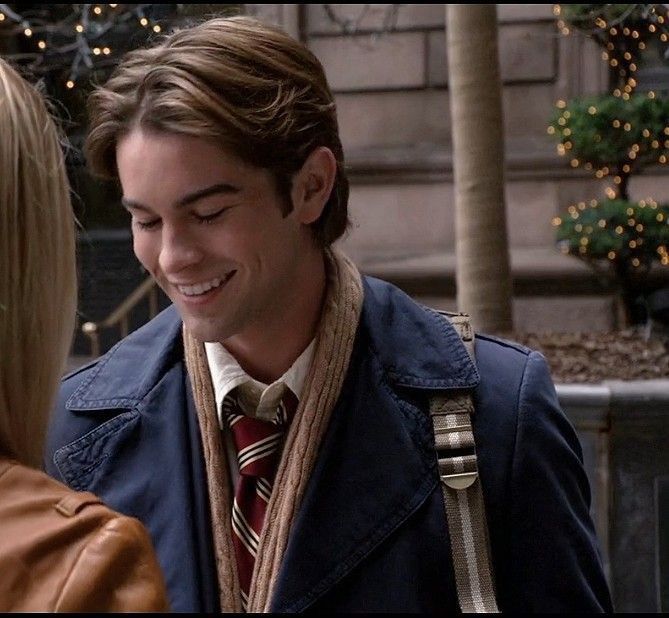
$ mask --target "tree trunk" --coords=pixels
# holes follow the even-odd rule
[[[470,314],[475,328],[480,331],[499,332],[512,330],[512,291],[506,223],[504,188],[504,135],[497,41],[496,5],[461,5],[446,5],[446,25],[450,104],[451,111],[455,199],[457,301],[459,310]]]

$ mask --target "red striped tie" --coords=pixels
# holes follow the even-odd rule
[[[296,396],[286,388],[286,393],[278,406],[275,419],[271,422],[257,419],[242,414],[234,391],[226,397],[222,405],[224,415],[231,430],[237,452],[239,471],[232,516],[233,541],[237,561],[243,608],[247,607],[248,597],[255,559],[266,510],[271,494],[274,478],[280,455],[284,432],[297,406]]]

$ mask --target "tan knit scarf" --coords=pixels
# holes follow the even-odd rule
[[[338,251],[328,249],[326,253],[327,291],[317,335],[315,352],[297,411],[288,431],[259,543],[248,603],[248,612],[268,612],[273,592],[294,518],[298,509],[332,410],[338,398],[349,363],[362,306],[363,294],[361,278],[354,264]],[[186,362],[198,415],[206,466],[221,606],[223,612],[242,612],[231,530],[232,492],[222,433],[218,424],[213,387],[203,343],[195,340],[185,328],[183,333]]]

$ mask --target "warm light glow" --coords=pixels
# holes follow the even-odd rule
[[[629,165],[628,164],[624,164],[622,168],[622,171],[625,173],[629,173],[631,169]]]
[[[620,97],[621,93],[621,91],[617,88],[613,90],[613,95],[617,97]]]
[[[149,23],[148,19],[144,17],[143,16],[140,20],[140,24],[145,27],[149,24]]]
[[[25,28],[24,33],[25,36],[27,37],[31,37],[33,33],[32,29],[30,28]]]
[[[555,105],[557,105],[555,106],[563,110],[566,106],[566,102],[563,100],[558,100]]]
[[[659,141],[657,140],[652,140],[651,144],[652,148],[656,149],[659,148]]]
[[[634,213],[634,209],[632,208],[627,208],[626,213],[628,216],[632,216]]]
[[[624,131],[630,131],[631,129],[632,128],[630,123],[628,122],[626,122],[623,126]]]
[[[613,127],[615,128],[619,128],[621,125],[620,121],[618,119],[614,119],[612,123]]]
[[[610,28],[609,33],[613,36],[617,35],[618,32],[616,28],[615,27],[611,27],[613,28]]]
[[[574,226],[574,229],[575,231],[580,233],[581,232],[583,228],[582,224],[579,223]]]
[[[75,84],[74,81],[70,80],[69,79],[66,83],[66,87],[69,89],[70,89],[74,88]]]
[[[590,106],[588,109],[588,113],[592,115],[595,115],[597,112],[597,110],[595,106]]]
[[[603,178],[604,174],[603,174],[602,170],[598,170],[595,172],[595,176],[599,179]]]
[[[84,29],[83,25],[79,24],[78,23],[75,27],[75,30],[79,33],[83,33]]]
[[[629,36],[630,35],[630,31],[628,27],[624,27],[623,29],[623,33],[625,36]]]
[[[645,50],[646,46],[644,42],[642,41],[640,41],[638,46],[640,50]]]
[[[0,22],[5,20],[5,16],[4,14],[0,12]]]
[[[622,99],[625,100],[629,100],[630,96],[629,93],[625,92],[622,95]]]
[[[616,191],[610,187],[607,187],[606,192],[606,193],[609,198],[610,199],[614,199],[617,195]]]
[[[640,264],[640,262],[638,258],[633,258],[632,261],[632,265],[636,267],[638,267]]]
[[[635,40],[636,39],[639,37],[639,32],[635,30],[633,31],[632,32],[632,36]]]
[[[614,67],[618,66],[618,62],[617,59],[613,58],[612,60],[611,58],[610,64],[613,68]]]
[[[624,59],[629,60],[627,61],[631,60],[632,57],[630,53],[629,52],[625,52],[623,55]]]
[[[638,232],[643,232],[643,225],[639,223],[635,226],[635,230]]]
[[[601,54],[602,59],[604,60],[608,60],[609,58],[609,54],[605,51],[604,50]]]
[[[552,224],[553,226],[557,226],[561,225],[562,221],[563,220],[559,217],[554,217],[552,220]]]
[[[108,47],[104,47],[103,50],[103,54],[105,55],[109,55],[111,53],[111,49]]]
[[[581,245],[586,246],[589,242],[589,241],[588,237],[584,236],[582,238],[581,236],[580,243]]]
[[[46,42],[42,40],[41,39],[38,43],[38,47],[43,50],[46,48]]]
[[[616,234],[620,235],[621,234],[623,233],[623,227],[621,226],[617,226],[615,229]]]
[[[667,163],[667,157],[663,154],[664,155],[660,155],[659,159],[658,159],[660,163],[664,164]]]
[[[94,7],[93,11],[96,15],[100,15],[102,12],[102,8],[99,6],[95,6],[97,7]]]
[[[656,30],[656,28],[654,24],[650,24],[648,27],[649,31],[652,33],[654,33]]]
[[[569,137],[571,134],[572,133],[570,128],[565,128],[562,132],[564,137]]]
[[[646,138],[650,137],[650,131],[647,129],[643,129],[642,133],[643,137],[647,137]]]
[[[607,255],[608,259],[613,260],[615,259],[616,255],[614,251],[609,251]]]
[[[598,226],[601,228],[605,228],[607,223],[605,219],[600,219],[598,222]]]
[[[635,71],[637,70],[637,67],[635,63],[631,63],[629,66],[629,69],[634,72]]]
[[[613,180],[615,184],[621,184],[622,180],[620,176],[615,176]]]
[[[92,49],[94,55],[100,55],[101,53],[101,49],[98,47],[96,47]]]
[[[659,213],[656,215],[656,219],[658,222],[662,222],[664,219],[664,215],[663,213]]]
[[[654,91],[650,91],[648,92],[648,96],[650,99],[654,99],[655,97],[656,96]]]
[[[555,134],[555,128],[552,126],[548,126],[547,128],[547,132],[550,136],[551,135]]]
[[[153,30],[154,32],[159,33],[161,31],[161,27],[157,24],[153,26]]]

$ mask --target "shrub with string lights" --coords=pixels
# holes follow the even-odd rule
[[[669,266],[669,205],[661,204],[650,198],[638,201],[631,200],[628,191],[629,178],[649,165],[665,165],[669,160],[669,100],[653,91],[637,92],[636,72],[642,64],[644,50],[653,45],[666,49],[669,43],[669,34],[665,31],[669,21],[665,5],[554,5],[558,29],[567,36],[574,29],[587,33],[603,48],[602,57],[610,66],[612,78],[612,94],[577,98],[569,101],[558,101],[547,132],[557,140],[557,153],[569,159],[571,167],[584,169],[607,183],[604,200],[593,199],[570,205],[564,215],[553,218],[559,249],[585,261],[597,271],[612,278],[620,290],[628,323],[643,321],[646,317],[638,300],[647,294],[647,276],[653,263]]]

